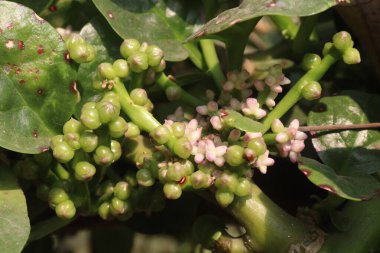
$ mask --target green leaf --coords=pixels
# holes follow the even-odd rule
[[[93,45],[97,50],[96,57],[92,62],[80,64],[78,71],[78,81],[80,85],[81,89],[81,101],[77,106],[76,115],[80,115],[80,110],[83,104],[95,96],[100,94],[102,92],[93,89],[92,85],[92,81],[95,74],[97,70],[99,64],[103,62],[109,62],[111,63],[119,57],[120,57],[119,48],[122,41],[113,31],[109,26],[102,16],[100,16],[95,18],[89,23],[83,27],[80,33],[83,38],[89,43]]]
[[[73,221],[73,219],[67,220],[61,219],[57,217],[53,217],[46,220],[40,222],[34,225],[33,225],[28,241],[30,243],[41,239],[69,224]]]
[[[228,115],[224,116],[223,115],[223,119],[224,123],[233,128],[239,129],[239,130],[247,132],[261,132],[263,128],[263,126],[261,123],[247,117],[246,117],[239,113],[235,111],[231,110],[226,110],[226,111]]]
[[[228,10],[223,12],[203,26],[203,27],[191,36],[195,38],[211,34],[215,34],[235,25],[256,18],[266,15],[302,16],[306,16],[316,14],[338,4],[336,0],[320,0],[316,1],[294,0],[243,0],[240,6]]]
[[[312,140],[314,146],[321,160],[341,174],[348,175],[359,172],[369,174],[374,173],[380,170],[380,132],[374,129],[370,130],[356,130],[332,132],[319,132]],[[308,121],[308,125],[324,125],[347,124],[363,124],[371,122],[380,122],[380,115],[376,109],[380,107],[380,97],[376,95],[371,95],[358,92],[348,91],[339,96],[328,97],[322,98],[317,106],[315,111],[309,113]]]
[[[16,177],[11,173],[10,169],[0,164],[0,180],[1,178],[0,187],[0,252],[5,253],[19,253],[23,248],[29,236],[30,228],[25,196],[17,183]]]
[[[62,124],[72,115],[78,94],[74,87],[76,74],[72,67],[64,60],[67,55],[65,45],[60,36],[55,29],[29,9],[13,2],[0,1],[0,127],[0,146],[15,151],[23,153],[38,153],[49,147],[49,137],[61,131]]]
[[[320,163],[312,159],[301,157],[298,159],[299,165],[299,169],[307,176],[310,181],[319,187],[339,196],[354,201],[367,200],[379,195],[380,191],[380,185],[378,181],[373,177],[369,175],[365,174],[358,174],[350,176],[341,175],[336,173],[333,169],[326,165]]]
[[[183,42],[188,36],[194,32],[194,27],[192,24],[196,22],[198,18],[198,14],[193,12],[187,12],[186,5],[196,5],[196,3],[183,1],[173,0],[164,1],[164,0],[151,1],[147,0],[93,0],[94,3],[110,24],[115,31],[124,39],[133,38],[153,44],[159,45],[165,52],[165,59],[168,61],[181,61],[185,59],[189,56],[188,52],[186,48],[189,44],[184,45]]]

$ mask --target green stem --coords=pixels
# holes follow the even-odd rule
[[[163,90],[165,90],[170,87],[175,87],[181,91],[181,95],[180,100],[187,104],[192,106],[195,107],[206,103],[192,95],[183,89],[177,84],[166,76],[165,73],[161,72],[162,73],[157,74],[155,81]]]
[[[247,244],[256,252],[276,253],[281,252],[287,252],[291,246],[304,242],[307,238],[311,229],[311,227],[300,220],[286,213],[274,203],[254,184],[252,184],[252,194],[246,198],[239,198],[230,205],[229,210],[232,214],[247,230]]]
[[[286,16],[274,15],[276,16],[271,16],[272,21],[279,27],[282,33],[285,37],[286,38],[288,38],[292,40],[296,37],[298,29],[298,27],[294,22],[291,17],[287,16]]]
[[[318,19],[318,16],[314,15],[310,16],[303,19],[300,27],[294,40],[293,47],[293,51],[297,54],[295,55],[300,55],[307,51],[307,50],[310,46],[310,37],[313,31]]]
[[[144,71],[140,73],[132,72],[131,75],[131,80],[129,90],[132,91],[134,89],[143,87],[145,77],[146,73],[146,71]]]
[[[189,42],[183,45],[187,49],[189,56],[190,59],[198,69],[202,70],[206,70],[206,65],[202,56],[202,54],[198,48],[196,42]]]
[[[290,90],[285,96],[267,116],[262,123],[263,123],[264,127],[262,133],[267,132],[270,128],[273,120],[281,118],[284,114],[302,98],[302,90],[305,84],[306,84],[310,81],[316,81],[320,80],[323,76],[333,64],[341,58],[341,54],[337,50],[333,48],[322,60],[322,62],[315,68],[308,71]]]
[[[270,89],[267,85],[264,89],[264,91],[259,92],[257,98],[257,100],[260,106],[262,107],[265,103],[266,100],[270,93]]]
[[[266,144],[267,145],[273,145],[277,144],[276,139],[276,135],[278,134],[270,133],[269,134],[265,134],[263,137]]]
[[[209,39],[203,39],[199,41],[203,52],[208,69],[212,76],[219,90],[222,90],[223,86],[224,82],[225,84],[226,79],[223,72],[216,52],[215,47],[213,40]]]

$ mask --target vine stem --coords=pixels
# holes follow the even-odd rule
[[[367,124],[354,124],[350,125],[344,124],[331,125],[313,126],[303,126],[299,127],[299,131],[305,132],[324,131],[344,130],[359,129],[365,129],[376,128],[380,128],[380,123],[369,123]]]

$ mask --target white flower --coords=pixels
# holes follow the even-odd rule
[[[256,119],[260,119],[266,116],[266,111],[260,108],[259,106],[260,106],[256,99],[252,98],[248,98],[245,103],[242,103],[241,108],[241,109],[245,115],[251,115],[255,117]]]
[[[275,161],[271,158],[269,158],[269,151],[268,149],[265,153],[258,157],[256,161],[254,166],[258,168],[261,172],[261,173],[266,174],[268,165],[269,166],[273,166],[273,165]]]
[[[217,166],[221,167],[223,166],[225,162],[224,155],[225,154],[227,150],[227,146],[226,145],[222,145],[217,147],[216,148],[214,142],[211,140],[207,139],[206,141],[205,154],[206,159],[210,162],[214,162]]]

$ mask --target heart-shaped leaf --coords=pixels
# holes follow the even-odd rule
[[[316,1],[294,0],[243,0],[239,6],[223,12],[206,24],[191,37],[194,38],[206,35],[218,33],[237,24],[259,17],[266,15],[302,16],[306,16],[316,14],[336,5],[339,2],[335,0],[320,0]]]
[[[312,140],[313,144],[321,159],[325,163],[336,170],[339,174],[349,175],[353,173],[366,173],[370,174],[380,170],[380,132],[377,130],[356,130],[333,132],[319,132]],[[380,97],[358,92],[348,91],[339,96],[328,97],[322,98],[317,106],[315,111],[309,113],[308,121],[308,125],[364,124],[371,122],[380,122],[380,115],[375,108],[380,108]]]
[[[1,180],[0,187],[0,252],[5,253],[20,253],[28,239],[30,227],[25,197],[22,191],[18,185],[15,176],[11,173],[10,169],[3,165],[0,165],[0,176]]]
[[[78,94],[75,88],[75,71],[66,61],[67,54],[65,45],[60,36],[55,29],[29,9],[13,2],[0,1],[0,125],[0,146],[12,150],[23,153],[38,153],[45,149],[49,146],[49,137],[61,131],[62,125],[72,115]]]
[[[298,159],[299,163],[299,169],[307,176],[310,181],[321,188],[326,190],[339,196],[347,199],[357,201],[370,199],[376,196],[380,193],[380,184],[375,178],[370,175],[364,174],[358,174],[350,176],[346,176],[337,174],[333,169],[326,165],[320,163],[312,159],[301,157]]]
[[[165,52],[165,59],[169,61],[182,61],[188,57],[188,52],[183,42],[186,38],[194,32],[194,24],[198,19],[199,14],[192,12],[187,12],[186,5],[192,5],[192,10],[197,3],[184,1],[172,0],[165,1],[161,0],[154,1],[144,0],[134,1],[136,0],[93,0],[94,3],[110,24],[115,31],[124,39],[133,38],[153,44],[159,45]]]
[[[247,117],[246,117],[239,113],[233,110],[226,110],[227,115],[223,117],[223,122],[229,126],[240,130],[246,132],[261,132],[263,128],[263,126],[261,123]]]

